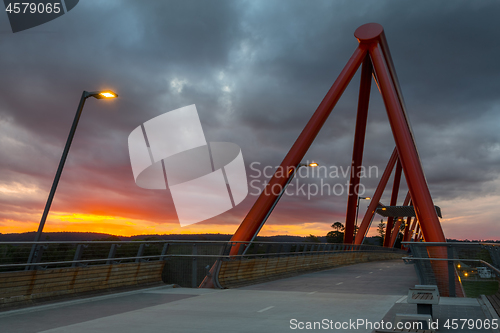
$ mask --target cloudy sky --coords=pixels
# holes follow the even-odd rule
[[[181,229],[169,191],[141,189],[134,183],[126,141],[130,132],[145,121],[180,107],[196,104],[207,141],[229,141],[241,146],[248,178],[259,188],[266,179],[263,168],[278,166],[357,46],[353,31],[362,24],[376,22],[384,26],[433,200],[443,209],[442,225],[447,238],[500,239],[500,92],[500,38],[499,27],[500,3],[496,1],[418,1],[185,1],[83,1],[62,17],[29,30],[13,34],[6,13],[0,15],[0,233],[36,231],[82,91],[112,89],[121,96],[115,101],[88,99],[46,224],[45,231],[92,231],[124,235],[162,233],[233,233],[255,200],[257,189],[252,187],[246,199],[234,209],[209,220]],[[326,235],[334,221],[344,222],[346,205],[345,176],[304,175],[296,179],[304,185],[327,183],[339,193],[307,196],[300,193],[283,197],[260,234]],[[305,157],[329,168],[346,168],[350,165],[359,79],[358,72]],[[373,87],[363,164],[379,168],[379,174],[362,180],[367,196],[372,195],[395,144],[379,92]],[[398,204],[403,202],[406,187],[404,181]],[[387,205],[391,194],[387,190],[381,201]],[[368,205],[361,202],[360,217]]]

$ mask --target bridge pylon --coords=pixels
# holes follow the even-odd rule
[[[350,59],[285,157],[282,163],[248,213],[230,241],[252,241],[266,221],[266,216],[279,198],[279,194],[272,190],[276,187],[284,189],[291,175],[285,176],[279,170],[293,170],[298,166],[348,85],[358,69],[362,65],[356,125],[354,138],[353,157],[351,167],[357,170],[361,168],[372,77],[382,95],[396,147],[368,209],[373,213],[396,163],[397,185],[393,189],[393,198],[397,196],[400,174],[404,173],[424,241],[445,242],[445,238],[429,191],[407,114],[399,83],[383,28],[379,23],[369,23],[358,28],[354,34],[359,43]],[[358,195],[356,191],[360,181],[358,172],[351,172],[347,210],[344,243],[352,244],[354,237],[354,222]],[[361,243],[370,225],[366,215],[355,238],[356,245]],[[386,239],[389,245],[391,238],[390,233]],[[239,250],[235,246],[234,253]]]

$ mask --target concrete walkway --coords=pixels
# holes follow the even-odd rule
[[[408,288],[418,283],[413,266],[399,261],[386,261],[353,265],[294,277],[238,289],[221,290],[160,287],[104,296],[75,300],[0,313],[0,332],[5,333],[32,333],[36,332],[53,333],[87,333],[91,332],[114,333],[205,332],[270,332],[289,332],[306,330],[308,323],[321,322],[322,330],[342,332],[372,332],[368,327],[335,329],[335,323],[347,323],[358,320],[380,322],[393,306],[407,294]]]

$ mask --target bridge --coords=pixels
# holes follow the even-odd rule
[[[367,332],[377,331],[383,321],[393,323],[399,315],[422,315],[420,305],[412,304],[409,289],[418,285],[414,290],[432,290],[421,294],[435,303],[430,307],[433,320],[440,320],[439,330],[447,330],[446,323],[454,319],[466,319],[467,326],[448,328],[456,332],[495,331],[494,323],[499,321],[500,297],[498,286],[500,271],[499,245],[483,243],[447,243],[439,220],[440,209],[434,204],[427,185],[383,27],[372,22],[356,29],[355,36],[360,44],[277,170],[289,170],[284,178],[280,171],[273,176],[229,242],[148,241],[138,242],[0,242],[0,327],[7,332],[176,332],[281,332],[299,329],[324,329]],[[362,67],[351,169],[357,170],[361,167],[372,76],[383,98],[396,145],[357,232],[355,222],[360,175],[351,171],[343,244],[259,242],[255,240],[315,138],[359,67]],[[363,242],[376,212],[388,217],[383,246],[369,246]],[[380,200],[395,168],[390,206],[381,205]],[[404,174],[409,190],[402,205],[397,205],[400,183]],[[403,247],[411,252],[393,248],[400,229],[404,230]]]
[[[418,284],[436,284],[437,278],[455,284],[455,272],[460,277],[458,287],[465,297],[442,297],[438,305],[434,305],[433,319],[444,325],[448,319],[465,318],[487,322],[498,318],[498,286],[500,246],[486,243],[436,243],[414,242],[406,243],[413,255],[399,249],[362,245],[306,243],[179,241],[76,242],[47,242],[37,242],[40,261],[27,264],[24,260],[28,257],[33,243],[0,242],[0,324],[3,332],[156,332],[163,329],[172,332],[285,332],[309,325],[319,325],[323,328],[356,323],[355,331],[370,332],[383,322],[393,324],[397,313],[417,314],[417,306],[407,303],[408,290]],[[431,262],[443,259],[429,257],[429,247],[445,247],[448,255],[444,262],[451,268],[444,277],[443,272],[434,270]],[[212,277],[217,288],[197,288],[215,262],[217,269]],[[484,332],[484,330],[467,328],[456,332]],[[490,276],[478,276],[483,269],[490,272]],[[242,254],[230,255],[235,246]]]

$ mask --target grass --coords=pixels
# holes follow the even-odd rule
[[[499,287],[498,282],[494,280],[486,281],[466,281],[462,280],[462,285],[464,290],[467,297],[475,298],[481,295],[492,295],[497,293]]]

